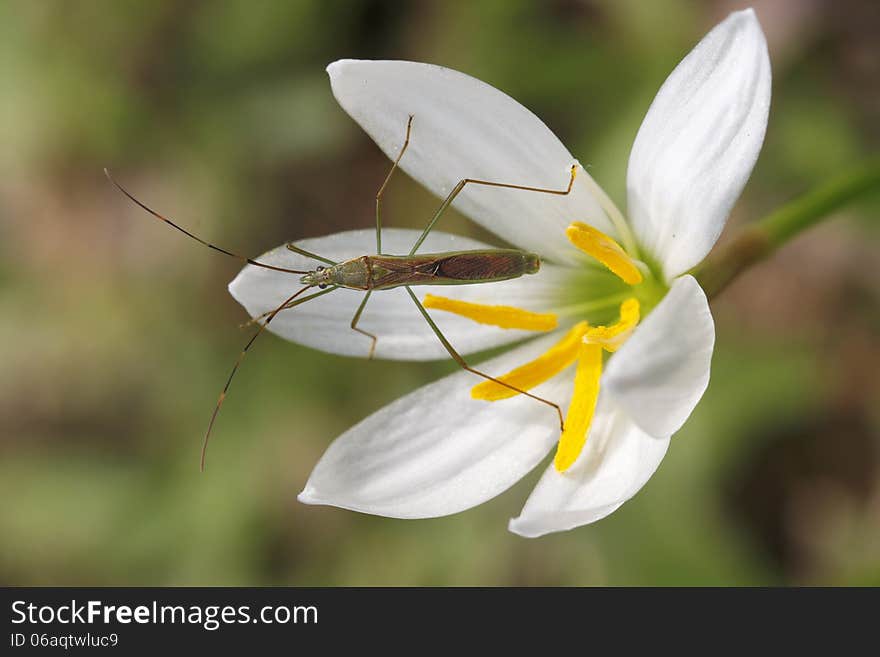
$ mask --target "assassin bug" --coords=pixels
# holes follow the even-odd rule
[[[276,308],[252,319],[261,325],[241,351],[219,396],[204,437],[200,466],[204,470],[207,445],[217,416],[228,392],[232,380],[246,354],[257,338],[279,313],[340,288],[362,290],[365,294],[350,323],[351,329],[373,340],[368,357],[372,358],[378,337],[358,327],[358,323],[373,292],[404,287],[420,313],[455,362],[463,369],[556,409],[561,429],[565,428],[561,408],[554,402],[520,389],[470,366],[448,341],[412,290],[413,285],[461,285],[485,283],[507,280],[539,272],[541,262],[538,254],[514,249],[489,249],[422,254],[417,251],[442,215],[467,185],[477,185],[565,196],[571,192],[578,164],[571,165],[569,183],[563,191],[467,178],[460,180],[442,202],[407,255],[382,255],[381,199],[409,144],[413,120],[410,115],[406,127],[406,135],[401,149],[376,195],[376,255],[365,255],[340,262],[333,261],[289,243],[285,246],[293,252],[324,263],[313,270],[296,270],[266,264],[214,245],[193,234],[139,201],[115,180],[105,168],[105,175],[124,195],[148,213],[209,248],[252,265],[284,273],[300,275],[300,287]],[[301,295],[316,286],[320,291],[305,296]]]

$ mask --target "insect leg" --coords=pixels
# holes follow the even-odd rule
[[[293,308],[312,299],[322,296],[338,288],[338,286],[332,286],[323,290],[293,301],[287,303],[277,312]],[[245,328],[266,318],[276,312],[274,311],[268,311],[251,319],[240,326],[240,328]]]
[[[299,254],[328,264],[332,266],[333,265],[338,264],[331,260],[321,256],[308,251],[299,247],[292,243],[287,243],[286,246],[287,249]]]
[[[239,355],[234,365],[220,394],[208,426],[203,443],[200,464],[200,469],[204,472],[207,447],[214,423],[225,399],[232,380],[244,358],[252,345],[278,313],[294,300],[301,294],[313,286],[305,286],[289,297],[281,304],[269,313],[265,321],[254,334],[245,346]]]
[[[357,327],[357,325],[360,319],[364,309],[372,293],[372,290],[368,290],[364,296],[351,322],[350,327],[354,330],[372,339],[371,346],[369,352],[368,359],[372,359],[373,357],[377,341],[377,336]]]
[[[576,176],[577,164],[572,164],[570,171],[570,178],[567,188],[563,190],[556,190],[474,179],[467,178],[459,181],[437,210],[419,238],[414,245],[408,255],[414,255],[439,219],[465,187],[468,184],[480,185],[500,188],[522,190],[563,196],[570,193]]]
[[[409,286],[405,286],[405,288],[421,313],[446,350],[459,366],[470,372],[549,406],[556,410],[558,417],[561,431],[564,431],[564,421],[560,406],[554,402],[532,394],[476,369],[470,366],[465,360],[452,346],[437,326]]]
[[[381,241],[381,199],[386,187],[395,171],[409,144],[410,138],[413,115],[410,115],[407,123],[404,143],[398,155],[376,195],[376,254],[382,254]]]

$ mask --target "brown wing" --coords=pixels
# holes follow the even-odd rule
[[[493,253],[462,253],[449,256],[439,260],[435,275],[456,280],[468,280],[473,281],[506,279],[521,276],[524,272],[524,265],[522,253],[516,252],[506,252],[500,251]]]
[[[467,251],[409,256],[369,256],[373,289],[387,289],[403,285],[456,285],[505,280],[536,272],[540,262],[536,255],[513,250],[488,249],[480,251]]]

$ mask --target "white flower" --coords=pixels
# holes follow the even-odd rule
[[[627,170],[628,222],[583,169],[567,197],[473,186],[461,193],[455,207],[511,244],[540,254],[544,263],[538,275],[484,285],[415,289],[420,292],[478,304],[500,304],[555,315],[561,332],[532,340],[479,367],[497,377],[529,362],[509,379],[569,409],[560,449],[510,529],[523,536],[536,536],[593,522],[613,512],[645,484],[664,457],[671,437],[688,418],[708,384],[715,329],[705,294],[688,270],[702,260],[714,244],[756,161],[764,137],[769,107],[771,74],[764,35],[752,10],[732,14],[712,30],[674,70],[659,91],[635,139]],[[549,408],[521,395],[497,401],[506,391],[462,371],[419,389],[377,412],[339,437],[321,458],[298,499],[392,517],[422,519],[466,510],[501,493],[541,462],[560,440],[557,418]],[[445,68],[412,62],[345,60],[328,66],[333,92],[342,106],[392,159],[399,152],[408,115],[414,115],[412,142],[399,166],[436,195],[444,196],[464,177],[563,189],[575,159],[538,118],[505,94],[473,78]],[[349,322],[363,293],[339,290],[276,317],[269,329],[301,344],[340,354],[366,356],[371,341],[350,331]],[[418,360],[446,357],[445,351],[402,289],[375,292],[359,326],[378,335],[377,357]],[[431,313],[452,344],[464,354],[531,336],[535,331],[500,328],[467,320],[454,300]],[[230,291],[254,317],[274,307],[296,290],[297,279],[248,265],[230,285]],[[303,241],[301,246],[336,261],[375,252],[373,230],[367,229]],[[433,231],[419,252],[487,248],[471,240]],[[383,234],[384,253],[407,253],[419,232],[387,229]],[[313,268],[316,263],[280,247],[262,260],[294,269]]]

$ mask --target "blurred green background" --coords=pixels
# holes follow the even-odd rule
[[[880,257],[876,201],[853,206],[741,278],[713,304],[719,334],[710,389],[652,480],[637,497],[608,519],[572,532],[529,541],[506,532],[506,520],[518,512],[541,468],[507,493],[476,509],[443,520],[399,521],[296,503],[295,496],[332,438],[399,395],[454,369],[454,364],[368,362],[314,352],[272,336],[258,344],[237,378],[216,429],[207,473],[198,473],[199,442],[224,377],[248,334],[236,328],[247,317],[225,290],[239,265],[176,234],[136,209],[106,182],[101,169],[107,165],[136,195],[213,242],[253,255],[290,240],[373,224],[373,196],[388,168],[382,153],[335,104],[323,67],[341,57],[422,60],[457,68],[503,89],[542,117],[621,204],[629,147],[654,92],[683,55],[738,3],[614,1],[314,2],[3,2],[0,9],[0,422],[0,583],[22,585],[455,585],[880,584],[880,343]],[[724,237],[875,151],[880,140],[880,19],[875,1],[759,1],[754,4],[768,38],[774,75],[773,102],[765,147]],[[387,224],[420,228],[438,201],[402,175],[388,190]],[[459,216],[445,230],[485,237]]]

